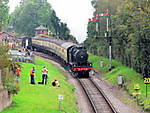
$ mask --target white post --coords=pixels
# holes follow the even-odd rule
[[[61,113],[61,101],[63,100],[64,96],[65,95],[58,95],[59,104],[58,108],[59,106],[59,110]]]
[[[107,30],[106,30],[108,34],[109,28],[109,18],[107,16]]]
[[[98,32],[98,22],[96,22],[96,32]]]
[[[107,37],[107,33],[105,33],[105,37]]]
[[[26,49],[29,44],[27,43],[29,43],[28,40],[27,38],[25,42],[26,42],[25,45]]]
[[[59,110],[61,113],[61,100],[59,100]]]
[[[110,44],[109,47],[109,57],[110,67],[111,69],[112,57],[111,52],[111,48],[112,48]]]
[[[0,85],[2,82],[1,71],[0,69]]]
[[[105,62],[101,60],[100,63],[100,67],[103,67],[104,63]]]

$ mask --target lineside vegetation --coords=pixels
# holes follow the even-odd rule
[[[116,67],[113,70],[109,71],[108,72],[109,66],[109,59],[102,57],[90,55],[89,61],[93,62],[93,67],[97,70],[102,73],[103,76],[107,81],[112,83],[112,84],[117,86],[118,84],[118,80],[117,82],[118,78],[117,80],[118,75],[123,75],[125,81],[124,88],[128,94],[134,97],[134,99],[129,101],[129,100],[125,102],[127,103],[129,103],[127,104],[134,102],[132,101],[136,102],[136,96],[131,94],[134,92],[135,92],[134,87],[134,85],[139,84],[140,88],[139,92],[141,92],[141,93],[138,97],[139,102],[137,103],[141,106],[143,106],[143,109],[148,110],[150,110],[150,84],[148,84],[147,88],[148,86],[147,99],[146,96],[145,87],[146,87],[143,81],[143,79],[140,74],[136,72],[131,68],[127,67],[123,65],[118,61],[114,60],[112,61],[112,65]],[[100,61],[102,61],[104,62],[103,67],[100,67]]]
[[[35,60],[35,64],[27,63],[23,63],[21,64],[22,68],[22,71],[20,85],[20,92],[16,95],[13,98],[13,104],[7,109],[2,112],[3,113],[48,113],[60,113],[64,112],[73,113],[78,113],[79,111],[79,109],[76,104],[76,98],[74,94],[75,88],[69,82],[68,84],[67,78],[64,77],[64,72],[46,60],[40,59],[41,58],[36,58]],[[35,79],[36,83],[41,81],[42,79],[42,73],[41,71],[44,65],[48,70],[48,84],[46,85],[36,84],[34,85],[30,84],[30,74],[29,70],[34,66],[35,68],[35,75],[36,75]],[[61,103],[61,108],[62,112],[59,112],[59,108],[58,95],[64,95],[64,98]],[[53,88],[52,83],[56,78],[59,81],[60,85],[60,87],[54,87]]]
[[[106,39],[101,39],[101,37],[104,37],[106,32],[106,17],[96,17],[97,14],[106,13],[108,8],[108,10],[111,15],[111,22],[109,25],[109,36],[112,36],[112,55],[113,59],[115,59],[119,61],[123,64],[129,67],[131,67],[138,72],[142,74],[142,76],[146,76],[150,75],[150,61],[149,63],[150,55],[150,24],[150,0],[98,0],[92,0],[92,4],[95,9],[95,11],[92,18],[96,18],[100,19],[99,24],[100,27],[98,33],[96,30],[96,24],[92,22],[88,22],[88,30],[87,35],[88,33],[88,37],[85,41],[84,44],[88,50],[89,51],[93,54],[100,56],[107,57],[109,56],[108,49],[108,43]],[[101,36],[97,40],[96,36]]]

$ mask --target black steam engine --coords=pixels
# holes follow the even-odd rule
[[[89,77],[89,73],[92,69],[93,70],[92,64],[88,62],[88,55],[86,49],[82,46],[79,45],[72,42],[66,42],[66,41],[54,38],[40,37],[37,36],[32,38],[32,48],[35,49],[39,50],[48,54],[54,57],[58,60],[62,62],[62,63],[66,65],[73,74],[72,75],[76,77]]]
[[[80,46],[75,46],[70,49],[69,50],[69,56],[70,54],[69,59],[70,59],[68,63],[70,64],[70,67],[75,76],[82,77],[82,76],[89,77],[89,71],[92,70],[93,70],[92,65],[92,64],[88,62],[88,56],[87,52],[84,47]]]

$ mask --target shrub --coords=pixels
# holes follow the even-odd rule
[[[7,80],[6,81],[4,84],[4,89],[6,89],[7,90],[9,94],[17,94],[19,90],[19,86],[15,81],[15,79],[11,78]]]
[[[150,111],[150,98],[146,98],[148,99],[145,99],[144,103],[144,107],[145,111]]]
[[[8,46],[1,43],[0,44],[0,49],[1,47],[0,52],[0,69],[2,69],[10,66],[11,63],[10,58],[11,57],[8,53],[9,49]]]
[[[11,63],[10,68],[14,73],[15,75],[15,72],[16,68],[20,67],[21,69],[21,66],[19,62],[12,62],[12,65]]]

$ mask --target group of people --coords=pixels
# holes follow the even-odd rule
[[[48,71],[45,66],[44,66],[41,71],[42,73],[42,81],[40,82],[37,83],[39,84],[45,84],[46,86],[48,77]],[[30,70],[30,84],[35,84],[35,69],[33,66]],[[17,67],[19,68],[16,68],[16,74],[17,82],[19,83],[20,82],[21,68]],[[58,80],[55,79],[52,83],[52,86],[56,86],[59,87],[60,86]]]
[[[47,71],[46,67],[43,67],[42,71],[41,69],[42,73],[42,82],[37,82],[40,84],[45,84],[46,86],[47,82],[48,74],[48,69]],[[33,67],[30,71],[31,82],[29,83],[34,84],[35,84],[35,78],[34,80],[35,76],[35,68]]]
[[[44,66],[42,70],[41,69],[42,73],[42,81],[37,83],[41,84],[45,84],[46,86],[48,77],[48,71],[45,66]],[[30,72],[31,82],[29,83],[34,84],[35,84],[35,78],[34,80],[35,76],[35,70],[34,66],[31,70],[30,68]]]

